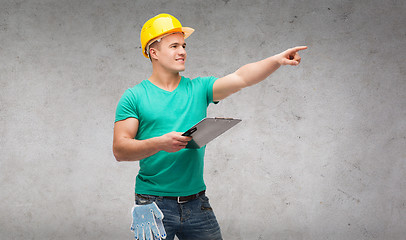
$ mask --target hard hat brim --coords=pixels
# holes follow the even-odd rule
[[[188,38],[195,30],[193,28],[187,27],[182,27],[182,31],[184,34],[184,39]]]
[[[170,31],[163,34],[149,41],[145,48],[147,48],[143,51],[143,55],[147,58],[149,58],[148,54],[146,53],[146,49],[147,51],[149,45],[152,45],[150,44],[158,39],[162,38],[164,36],[172,33],[181,32],[184,34],[184,39],[188,38],[195,30],[193,28],[187,27],[182,27],[176,31]]]

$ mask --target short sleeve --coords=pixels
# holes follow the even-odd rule
[[[139,118],[138,116],[138,112],[136,106],[136,98],[135,94],[130,90],[132,89],[127,89],[124,93],[119,101],[116,109],[115,122],[127,119],[128,118]]]
[[[214,83],[218,78],[212,76],[210,77],[205,77],[201,79],[204,80],[205,85],[207,93],[207,104],[213,103],[217,104],[219,102],[214,102],[213,99],[213,87]]]

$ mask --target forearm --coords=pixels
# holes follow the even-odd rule
[[[257,62],[252,63],[245,65],[240,68],[235,72],[224,77],[220,78],[214,83],[213,88],[213,100],[218,101],[223,99],[234,93],[239,91],[244,88],[259,83],[265,79],[274,72],[282,65],[291,65],[295,66],[299,64],[301,59],[297,52],[308,48],[306,46],[302,46],[289,49],[281,53]]]
[[[115,156],[117,161],[137,161],[146,158],[155,154],[160,151],[175,152],[185,148],[192,137],[186,136],[182,136],[183,132],[171,132],[160,136],[144,140],[140,140],[132,139],[133,135],[125,135],[116,134],[113,140],[113,152]]]
[[[281,64],[278,59],[279,58],[276,54],[275,56],[270,57],[260,61],[248,64],[245,65],[238,69],[235,73],[241,80],[243,82],[243,86],[241,87],[246,87],[251,86],[260,82],[264,80],[281,66]]]
[[[113,142],[113,152],[117,161],[138,161],[142,159],[146,158],[155,154],[161,150],[159,142],[160,142],[158,137],[144,140],[139,140],[127,138],[122,138],[117,140]]]
[[[239,91],[244,88],[251,86],[260,82],[267,78],[271,74],[278,69],[281,65],[278,60],[277,54],[266,59],[256,62],[245,65],[241,67],[235,72],[217,80],[213,87],[213,100],[218,101],[223,99],[234,93]]]

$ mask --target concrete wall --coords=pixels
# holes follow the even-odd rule
[[[83,1],[77,0],[0,0],[0,239],[133,239],[129,230],[134,178],[138,170],[138,163],[117,163],[111,150],[115,106],[123,91],[150,76],[151,66],[140,52],[139,33],[143,22],[161,12],[168,12],[178,17],[185,26],[194,27],[196,31],[188,40],[188,61],[185,76],[222,76],[232,72],[245,63],[256,61],[297,45],[306,45],[310,48],[302,53],[302,64],[297,67],[283,67],[262,83],[244,90],[209,108],[209,115],[242,118],[243,122],[207,147],[205,177],[209,196],[226,239],[404,239],[406,222],[406,68],[405,59],[406,35],[405,0],[367,0],[247,1],[243,0],[203,1],[178,0],[174,1],[122,0]]]

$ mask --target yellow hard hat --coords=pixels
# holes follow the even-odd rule
[[[143,25],[140,36],[143,54],[148,59],[147,47],[149,43],[159,37],[170,33],[179,32],[183,33],[185,39],[191,35],[194,31],[194,29],[187,27],[182,27],[182,26],[178,19],[169,14],[162,13],[150,19]]]

